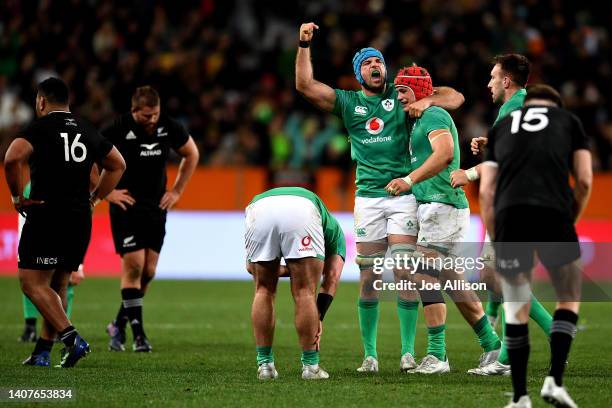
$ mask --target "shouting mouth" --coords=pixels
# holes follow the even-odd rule
[[[371,74],[371,78],[374,80],[380,80],[381,78],[381,74],[380,70],[376,69],[374,69]]]

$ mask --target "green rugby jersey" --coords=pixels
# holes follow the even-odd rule
[[[408,146],[409,134],[406,123],[406,117],[401,105],[397,100],[397,92],[392,84],[388,84],[387,89],[382,95],[366,96],[363,91],[351,91],[336,89],[336,99],[333,113],[341,118],[349,134],[351,145],[351,157],[357,164],[356,176],[357,196],[366,197],[385,197],[390,196],[384,188],[393,179],[406,176],[410,171],[410,163],[408,153]]]
[[[428,136],[430,132],[440,129],[447,129],[452,134],[454,145],[454,155],[451,164],[439,173],[431,178],[415,184],[411,189],[418,203],[428,203],[437,202],[451,205],[457,208],[468,208],[468,201],[462,188],[452,188],[450,181],[450,173],[459,168],[460,160],[460,152],[457,129],[449,113],[440,107],[432,106],[424,111],[422,116],[414,121],[410,136],[410,154],[412,167],[416,169],[422,165],[433,152]]]
[[[502,104],[499,110],[498,115],[493,125],[494,126],[509,114],[514,111],[522,108],[527,91],[524,87],[515,92],[504,104]]]
[[[282,187],[269,190],[255,196],[250,203],[251,204],[265,197],[286,195],[303,197],[311,201],[319,211],[321,216],[325,245],[325,257],[337,254],[346,260],[346,244],[343,232],[337,220],[332,216],[327,208],[320,198],[314,193],[306,189],[298,187]]]

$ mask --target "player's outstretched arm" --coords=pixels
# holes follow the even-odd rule
[[[585,209],[591,194],[593,173],[592,175],[592,159],[590,151],[586,149],[580,149],[573,152],[573,167],[572,174],[575,180],[574,193],[574,208],[575,222],[578,221]]]
[[[434,87],[434,93],[431,95],[414,102],[406,106],[405,111],[412,117],[421,117],[424,111],[431,106],[437,106],[447,110],[456,110],[464,103],[465,99],[463,94],[450,87]]]
[[[190,136],[187,142],[176,151],[182,157],[174,184],[172,189],[164,194],[160,202],[159,207],[165,210],[170,209],[174,206],[182,194],[189,180],[196,169],[199,159],[199,152],[193,138]]]
[[[103,158],[99,164],[102,169],[98,182],[98,184],[91,195],[91,204],[94,206],[108,195],[116,186],[120,180],[126,168],[126,165],[123,156],[114,146],[109,153]]]
[[[385,188],[390,194],[395,195],[408,191],[412,188],[412,185],[428,179],[434,176],[446,168],[452,161],[454,157],[454,144],[452,136],[448,129],[438,129],[429,133],[428,137],[432,148],[432,153],[425,161],[422,165],[413,171],[407,176],[403,178],[398,178],[391,181]]]
[[[311,22],[300,25],[300,43],[304,45],[308,44],[308,47],[298,47],[295,64],[296,76],[296,90],[302,94],[306,99],[318,108],[327,112],[331,112],[334,108],[336,96],[334,89],[329,86],[314,79],[309,45],[314,33],[314,30],[319,28],[315,23]]]
[[[479,194],[479,199],[481,216],[487,230],[491,239],[494,239],[494,199],[496,190],[497,170],[497,163],[492,161],[488,161],[483,163],[481,170],[481,178]]]

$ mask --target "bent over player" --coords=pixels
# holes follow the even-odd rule
[[[319,345],[323,319],[333,299],[341,274],[346,254],[346,246],[343,230],[317,195],[306,189],[295,187],[285,187],[270,190],[254,197],[246,210],[246,230],[245,241],[247,256],[247,268],[253,275],[255,282],[255,294],[252,307],[252,316],[257,350],[258,378],[263,380],[277,378],[272,346],[275,325],[274,302],[278,279],[281,271],[280,260],[284,258],[291,282],[291,289],[295,304],[295,324],[302,350],[302,379],[327,379],[330,375],[319,366]],[[324,277],[317,297],[316,290],[322,275]]]

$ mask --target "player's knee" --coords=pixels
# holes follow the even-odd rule
[[[386,251],[382,250],[380,251],[376,251],[369,253],[357,253],[355,260],[361,272],[367,271],[373,269],[378,273],[381,273],[384,268],[384,263]]]
[[[156,266],[148,265],[148,264],[144,267],[142,275],[142,280],[146,281],[147,283],[151,281],[155,277],[156,271]]]
[[[35,289],[35,286],[30,282],[26,280],[22,279],[20,279],[20,286],[22,291],[30,300]]]
[[[525,282],[512,284],[505,279],[502,279],[502,287],[504,302],[503,307],[504,307],[506,323],[511,324],[523,324],[528,322],[531,293],[530,284]]]
[[[294,289],[293,294],[294,300],[296,304],[300,304],[311,303],[316,304],[316,299],[315,290],[314,289],[307,287],[302,288]]]
[[[444,304],[445,300],[443,295],[441,291],[433,289],[432,290],[424,289],[422,290],[418,290],[421,300],[423,307],[436,304]]]
[[[144,262],[138,259],[129,257],[131,258],[123,258],[123,266],[124,272],[129,278],[134,279],[139,279],[142,275],[144,267]]]

